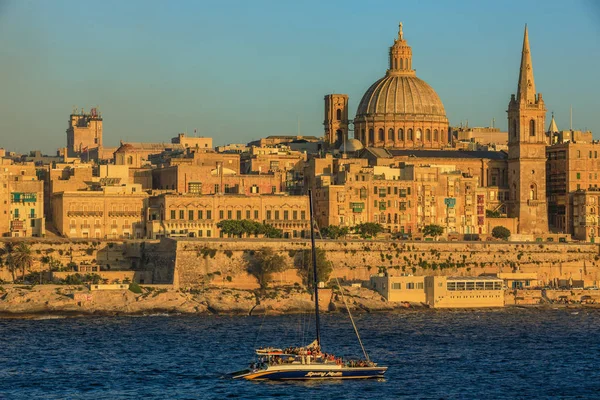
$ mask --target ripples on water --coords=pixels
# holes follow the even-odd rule
[[[494,311],[425,311],[390,314],[362,314],[355,318],[370,356],[376,361],[389,366],[386,381],[369,381],[268,383],[237,381],[223,378],[224,374],[243,368],[251,358],[254,346],[274,344],[284,346],[312,340],[313,318],[307,315],[252,317],[196,316],[115,317],[20,320],[0,320],[0,399],[182,399],[329,398],[334,399],[441,398],[445,399],[540,398],[600,398],[600,337],[597,332],[600,325],[600,310],[548,310],[506,309]],[[360,357],[360,349],[347,317],[341,314],[322,316],[324,350],[341,355]]]

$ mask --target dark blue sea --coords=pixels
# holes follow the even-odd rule
[[[20,320],[0,319],[0,399],[249,399],[266,398],[289,399],[552,399],[585,399],[600,398],[600,310],[572,309],[547,310],[507,309],[494,311],[410,311],[393,314],[364,314],[354,316],[371,359],[390,367],[385,381],[369,381],[269,383],[231,380],[225,377],[227,373],[243,368],[252,357],[252,348],[262,345],[286,346],[311,342],[314,323],[309,315],[236,317],[213,316],[80,317],[76,318]],[[322,316],[324,350],[340,355],[360,357],[361,351],[347,316],[337,314]]]

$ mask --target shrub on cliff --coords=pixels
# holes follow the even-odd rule
[[[302,251],[301,256],[296,258],[295,263],[299,273],[302,278],[304,284],[308,286],[312,286],[313,279],[312,256],[311,251]],[[333,266],[331,262],[327,260],[326,253],[324,249],[316,249],[317,273],[317,278],[319,282],[327,282],[333,270]]]
[[[429,224],[431,225],[426,225],[423,229],[423,235],[426,236],[430,236],[433,238],[443,235],[444,229],[441,225]]]
[[[265,290],[273,273],[280,272],[286,268],[285,259],[281,256],[277,254],[270,248],[262,248],[255,253],[253,258],[250,263],[248,270],[249,273],[256,277],[263,292]]]
[[[511,234],[510,230],[502,226],[497,226],[492,229],[492,236],[495,238],[506,240],[511,236]]]
[[[331,225],[322,229],[321,230],[322,235],[331,239],[338,239],[338,238],[347,236],[349,233],[349,228],[347,227],[342,227],[335,225]]]
[[[129,285],[129,290],[133,292],[133,293],[140,294],[142,293],[142,290],[140,286],[135,282],[131,282]]]

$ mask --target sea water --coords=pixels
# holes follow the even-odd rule
[[[228,379],[226,374],[244,368],[252,358],[254,347],[308,344],[314,337],[314,322],[311,315],[266,316],[199,316],[91,317],[52,319],[0,319],[0,399],[233,399],[277,398],[282,399],[384,399],[413,398],[451,399],[497,399],[600,398],[600,310],[548,309],[504,309],[481,311],[440,311],[428,310],[356,315],[355,320],[370,358],[376,362],[389,367],[384,381],[257,382]],[[355,359],[364,357],[349,320],[345,314],[322,315],[322,342],[324,351]]]

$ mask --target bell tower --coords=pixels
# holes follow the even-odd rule
[[[539,234],[548,232],[548,224],[546,190],[546,156],[545,151],[547,143],[546,136],[544,131],[546,110],[541,93],[536,93],[528,35],[527,25],[525,28],[517,94],[512,96],[508,106],[508,129],[509,133],[508,150],[508,177],[509,189],[508,216],[519,218],[518,233],[523,234]]]
[[[334,147],[337,148],[343,144],[348,138],[348,129],[349,125],[348,114],[348,95],[344,94],[329,94],[324,97],[325,113],[324,112],[325,142]]]

